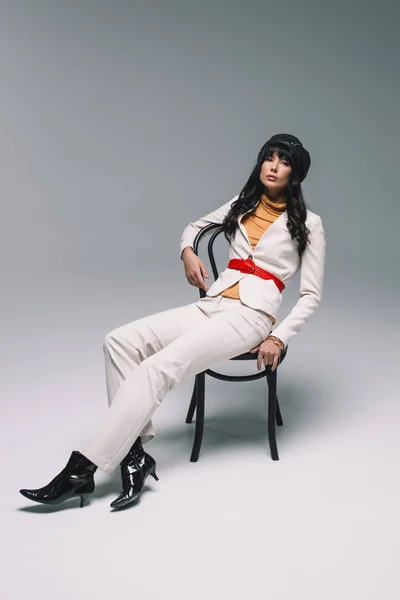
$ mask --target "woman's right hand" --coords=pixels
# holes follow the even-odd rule
[[[208,289],[205,282],[203,278],[204,277],[208,278],[208,274],[205,266],[203,262],[194,252],[191,247],[186,247],[183,252],[182,259],[184,263],[185,272],[188,282],[192,285],[204,289],[206,292]]]

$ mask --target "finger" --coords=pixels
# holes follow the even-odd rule
[[[194,275],[197,287],[204,289],[205,283],[200,273],[198,272],[196,272],[195,275]]]
[[[203,279],[200,279],[199,285],[198,287],[205,290],[206,292],[208,288],[207,287]]]
[[[209,276],[205,267],[203,265],[202,270],[203,277],[208,278]]]
[[[253,353],[258,350],[260,346],[258,346],[253,348],[249,351]]]
[[[278,363],[279,355],[276,355],[274,358],[273,362],[272,371],[274,371],[277,367]]]
[[[261,352],[259,352],[257,360],[257,369],[260,371],[262,364],[263,357],[263,353]]]
[[[207,270],[203,262],[201,260],[199,264],[199,265],[201,273],[202,273],[203,277],[209,278],[208,277],[208,275]]]
[[[199,288],[200,287],[206,291],[208,290],[206,289],[208,289],[206,284],[202,277],[200,277],[200,284]]]

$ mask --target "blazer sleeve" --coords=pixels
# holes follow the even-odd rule
[[[288,315],[271,333],[283,341],[286,346],[290,338],[300,331],[300,330],[314,312],[320,303],[322,298],[325,262],[326,242],[325,233],[321,218],[320,216],[318,221],[310,231],[310,243],[307,245],[302,257],[300,276],[300,297],[296,304]]]
[[[198,232],[207,225],[211,223],[221,224],[228,213],[231,205],[240,195],[236,195],[230,200],[215,210],[200,218],[195,221],[188,224],[183,230],[180,242],[180,257],[182,260],[182,254],[185,247],[189,246],[193,248],[193,242]],[[212,233],[212,229],[204,236],[206,237]]]

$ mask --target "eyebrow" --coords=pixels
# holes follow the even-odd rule
[[[279,157],[281,160],[285,160],[289,161],[288,160],[286,156],[280,157],[279,156],[278,154],[278,159]],[[272,155],[276,153],[274,152],[273,154],[271,151],[267,156],[268,159],[270,156],[274,156]]]

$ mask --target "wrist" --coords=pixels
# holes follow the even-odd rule
[[[282,350],[283,350],[285,346],[284,342],[277,337],[272,335],[271,335],[266,339],[268,339],[270,340]]]
[[[182,251],[181,256],[182,258],[186,255],[190,253],[194,253],[194,251],[192,247],[190,246],[186,246]]]

